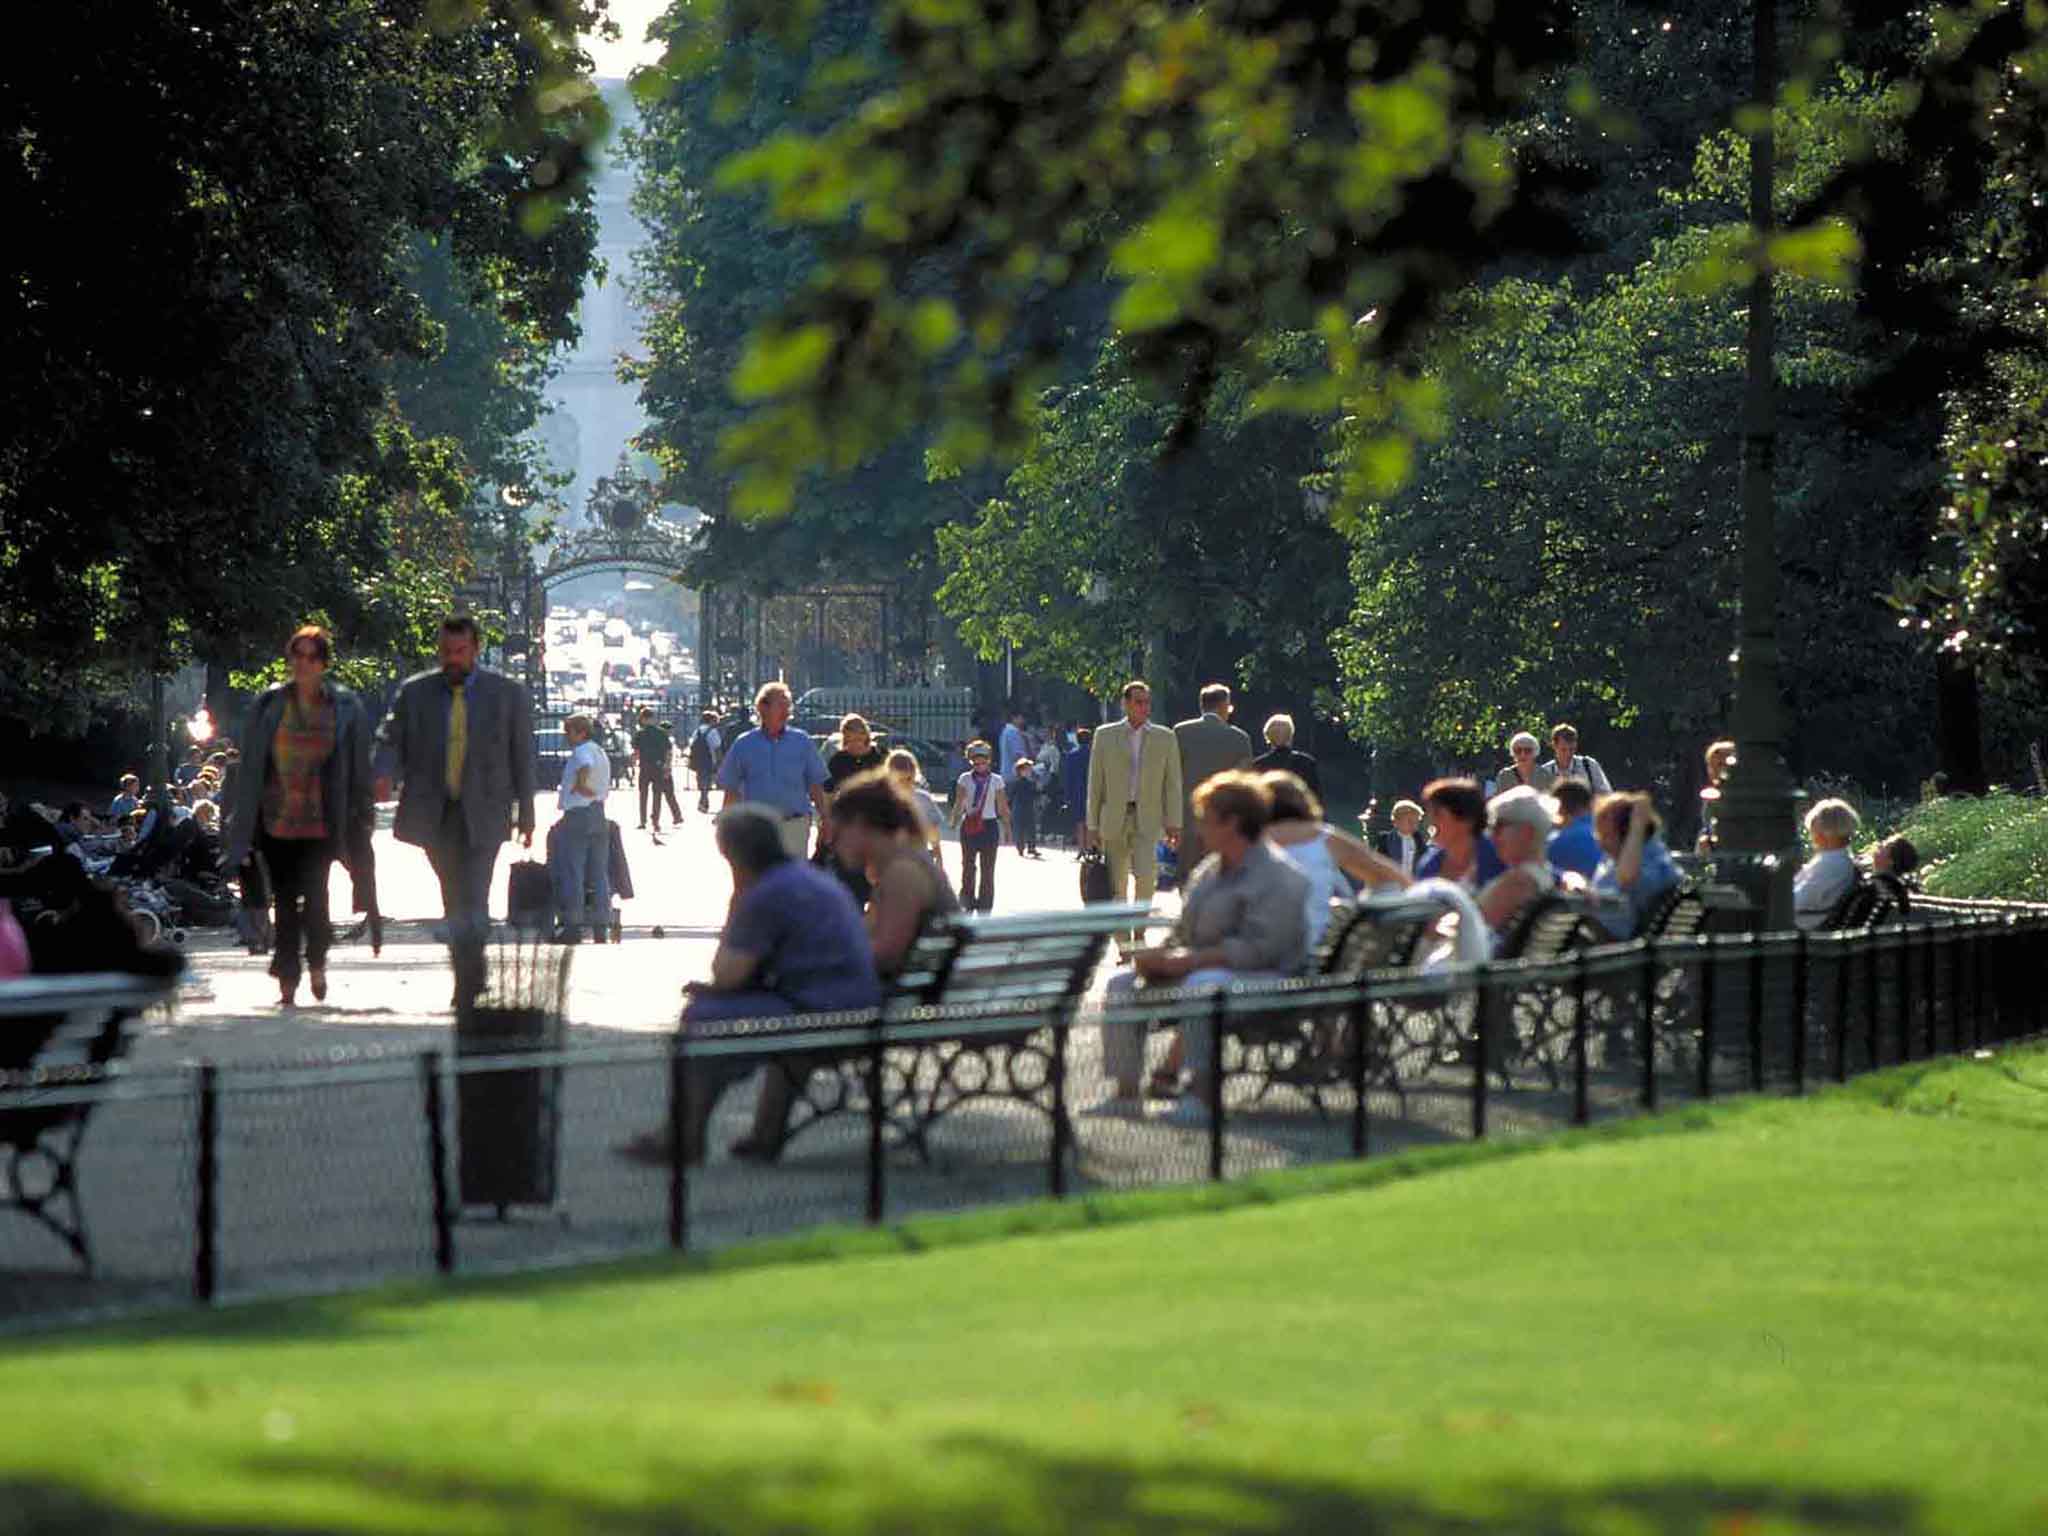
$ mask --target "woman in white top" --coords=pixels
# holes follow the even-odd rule
[[[559,797],[561,816],[549,844],[559,923],[558,936],[563,943],[578,943],[581,929],[587,924],[594,940],[603,943],[610,925],[609,830],[604,808],[610,787],[610,757],[594,739],[594,720],[586,714],[574,714],[564,721],[564,734],[572,750],[563,766]]]
[[[1350,835],[1324,823],[1324,807],[1302,779],[1288,771],[1270,771],[1259,776],[1273,796],[1273,818],[1264,831],[1264,838],[1309,878],[1309,889],[1306,897],[1307,947],[1312,955],[1329,923],[1332,902],[1346,898],[1343,875],[1363,886],[1405,888],[1411,881],[1397,866]]]

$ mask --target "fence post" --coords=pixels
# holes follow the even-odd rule
[[[878,1225],[883,1221],[885,1204],[884,1133],[885,1108],[883,1100],[884,1058],[883,1029],[878,1015],[871,1028],[872,1041],[867,1073],[867,1091],[870,1109],[869,1118],[866,1219],[870,1225]]]
[[[1970,1044],[1973,1048],[1982,1046],[1985,1032],[1984,1022],[1985,990],[1984,986],[1985,934],[1985,920],[1980,917],[1973,917],[1970,922],[1969,953],[1970,987]]]
[[[671,1248],[680,1252],[687,1248],[687,1155],[686,1138],[689,1114],[689,1085],[688,1049],[686,1037],[679,1032],[674,1040],[670,1059],[668,1119],[669,1180],[668,1197],[668,1235]]]
[[[1875,1070],[1882,1065],[1881,1048],[1881,997],[1878,985],[1877,951],[1874,936],[1867,929],[1856,937],[1856,942],[1863,955],[1866,986],[1866,1013],[1868,1056],[1867,1070]]]
[[[1926,1002],[1926,1054],[1931,1058],[1939,1053],[1939,1023],[1941,990],[1936,985],[1938,965],[1938,949],[1945,947],[1938,944],[1939,934],[1931,927],[1925,927],[1921,930],[1922,970],[1922,989]]]
[[[1765,939],[1760,937],[1752,944],[1748,969],[1748,1003],[1747,1040],[1749,1059],[1749,1085],[1752,1092],[1761,1092],[1764,1086],[1763,1019],[1764,996]]]
[[[1698,1080],[1699,1095],[1704,1099],[1711,1099],[1714,1093],[1713,1066],[1716,1043],[1715,1011],[1717,1002],[1718,964],[1715,953],[1716,937],[1710,934],[1698,939],[1703,955],[1699,992],[1701,1011]]]
[[[1049,1067],[1049,1085],[1052,1097],[1051,1165],[1049,1171],[1049,1187],[1052,1198],[1061,1199],[1067,1193],[1066,1165],[1070,1150],[1072,1133],[1067,1104],[1067,1064],[1071,1026],[1063,1005],[1052,1027],[1052,1052]]]
[[[453,1229],[447,1170],[447,1155],[443,1119],[443,1092],[440,1052],[425,1050],[420,1055],[427,1148],[431,1187],[435,1263],[438,1271],[444,1274],[452,1272],[454,1267]]]
[[[1899,1029],[1900,1059],[1905,1062],[1912,1059],[1914,1044],[1914,1019],[1915,1003],[1911,959],[1911,932],[1902,928],[1897,934],[1895,973],[1899,996]]]
[[[1575,951],[1573,1055],[1574,1065],[1574,1094],[1573,1123],[1582,1126],[1590,1122],[1589,1063],[1589,1033],[1586,1003],[1588,987],[1588,952],[1582,948]]]
[[[1839,939],[1830,939],[1829,946],[1835,959],[1836,991],[1836,1005],[1834,1009],[1830,1045],[1834,1077],[1837,1082],[1846,1082],[1848,1077],[1846,1047],[1850,974],[1849,961]]]
[[[194,1280],[195,1298],[203,1304],[211,1303],[216,1294],[218,1274],[218,1130],[218,1101],[217,1068],[211,1061],[200,1064],[195,1075],[197,1144]]]
[[[1208,1154],[1210,1180],[1220,1183],[1224,1176],[1224,1147],[1225,1135],[1223,1098],[1226,989],[1218,988],[1212,1007],[1212,1055],[1207,1087],[1209,1117]]]
[[[1355,982],[1356,993],[1351,1012],[1352,1047],[1349,1064],[1354,1099],[1351,1120],[1351,1144],[1353,1157],[1362,1159],[1368,1156],[1369,1130],[1367,1100],[1367,1033],[1371,1026],[1371,1008],[1368,984],[1362,972]]]
[[[1474,1139],[1485,1139],[1487,1127],[1487,1088],[1486,1075],[1491,1039],[1491,1018],[1493,991],[1490,985],[1490,967],[1481,965],[1475,973],[1474,1058],[1471,1128]]]
[[[1798,932],[1794,961],[1794,992],[1792,1054],[1795,1094],[1804,1095],[1806,1087],[1808,1042],[1807,1017],[1809,1003],[1810,977],[1809,932],[1801,928]]]
[[[1640,994],[1639,1044],[1642,1057],[1642,1102],[1646,1110],[1654,1113],[1658,1107],[1658,1091],[1656,1075],[1655,1004],[1656,963],[1653,942],[1646,938],[1643,942],[1643,969]]]

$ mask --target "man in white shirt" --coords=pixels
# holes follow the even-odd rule
[[[564,732],[571,749],[563,768],[559,800],[561,816],[550,840],[559,921],[558,936],[562,943],[578,944],[582,927],[588,927],[595,942],[604,942],[610,921],[609,830],[604,808],[611,785],[609,756],[594,740],[594,722],[589,715],[576,714],[564,721]]]
[[[1801,868],[1794,878],[1794,922],[1801,929],[1821,928],[1844,897],[1854,888],[1860,875],[1848,848],[1861,822],[1856,811],[1844,800],[1829,798],[1813,806],[1804,822],[1815,853]]]

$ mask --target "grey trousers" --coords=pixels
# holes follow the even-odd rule
[[[488,897],[501,842],[472,843],[459,801],[449,801],[427,855],[440,884],[451,953],[454,964],[458,1005],[481,992],[484,980],[484,951],[490,928]]]
[[[1138,1019],[1105,1019],[1101,1027],[1105,1073],[1124,1083],[1138,1080],[1144,1067],[1149,1021]],[[1179,1024],[1186,1068],[1202,1075],[1213,1069],[1215,1058],[1215,1030],[1213,1020],[1207,1016]],[[1253,982],[1279,979],[1278,972],[1236,972],[1222,968],[1195,970],[1175,985],[1183,989],[1222,988],[1238,982]],[[1128,1006],[1141,988],[1141,981],[1133,972],[1123,971],[1109,979],[1105,1002],[1114,1007]]]

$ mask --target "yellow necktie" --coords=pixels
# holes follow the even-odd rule
[[[446,788],[449,799],[459,799],[461,794],[463,770],[466,751],[467,722],[466,713],[466,689],[458,687],[453,689],[448,725],[448,738],[446,764]]]

